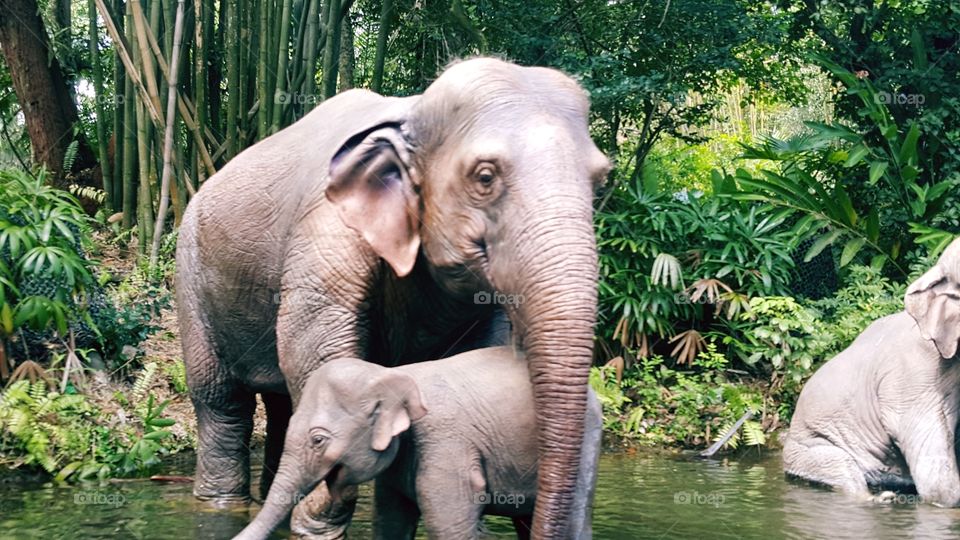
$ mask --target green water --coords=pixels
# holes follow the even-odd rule
[[[607,454],[602,457],[594,515],[595,539],[670,538],[960,538],[960,511],[910,503],[908,496],[893,504],[865,503],[839,494],[785,481],[780,468],[779,455],[771,453],[718,461],[706,461],[657,453]],[[241,529],[251,517],[248,511],[215,510],[193,500],[190,484],[160,484],[148,481],[128,481],[99,486],[57,486],[15,476],[0,478],[0,538],[117,538],[150,539],[228,538]],[[355,538],[369,537],[369,488],[364,489],[351,531]],[[511,537],[513,531],[506,520],[488,519],[490,537]],[[191,474],[192,464],[186,459],[169,467],[168,474]]]

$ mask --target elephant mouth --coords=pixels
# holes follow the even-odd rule
[[[474,248],[473,257],[480,269],[485,275],[489,275],[489,264],[488,247],[485,238],[479,238],[473,241]]]
[[[322,479],[326,482],[332,498],[335,503],[339,502],[340,494],[340,483],[343,478],[343,464],[336,464],[331,469],[327,475]]]

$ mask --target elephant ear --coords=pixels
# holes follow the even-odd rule
[[[373,395],[379,396],[377,404],[372,414],[373,430],[371,446],[375,451],[383,451],[388,448],[392,439],[409,429],[411,422],[422,418],[427,412],[421,392],[413,378],[408,375],[389,368],[388,373],[377,380],[374,384],[376,388]]]
[[[388,263],[400,278],[410,273],[415,263],[420,244],[419,223],[419,199],[414,186],[414,173],[408,148],[399,124],[385,124],[352,137],[335,153],[330,166],[330,181],[326,191],[327,198],[337,206],[341,218],[347,226],[359,232],[376,253]]]
[[[956,356],[960,342],[960,285],[955,280],[951,272],[945,270],[943,258],[939,263],[910,286],[907,291],[905,299],[905,309],[916,321],[924,338],[934,342],[942,358],[950,359]]]

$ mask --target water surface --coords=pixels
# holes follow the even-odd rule
[[[602,455],[594,515],[595,539],[674,538],[960,538],[960,511],[913,503],[914,497],[901,496],[898,504],[877,504],[864,502],[832,492],[786,481],[781,472],[779,454],[769,452],[709,461],[643,450],[635,454],[614,453]],[[144,480],[81,486],[59,486],[17,476],[0,477],[0,538],[56,538],[209,539],[230,538],[250,520],[252,512],[216,510],[194,500],[190,484],[160,484]],[[354,538],[369,538],[370,488],[364,487],[351,531]],[[509,520],[488,519],[489,538],[513,537]],[[168,467],[168,474],[192,474],[192,460],[182,458]]]

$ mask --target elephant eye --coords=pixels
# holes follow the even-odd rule
[[[326,431],[322,430],[315,430],[310,433],[310,444],[315,447],[321,447],[325,445],[329,440],[330,436]]]
[[[489,188],[496,179],[497,175],[496,169],[493,164],[484,162],[478,165],[475,170],[474,175],[475,180],[485,188]]]
[[[495,180],[495,176],[494,172],[490,169],[484,169],[479,172],[477,177],[478,181],[485,185],[489,185]]]

